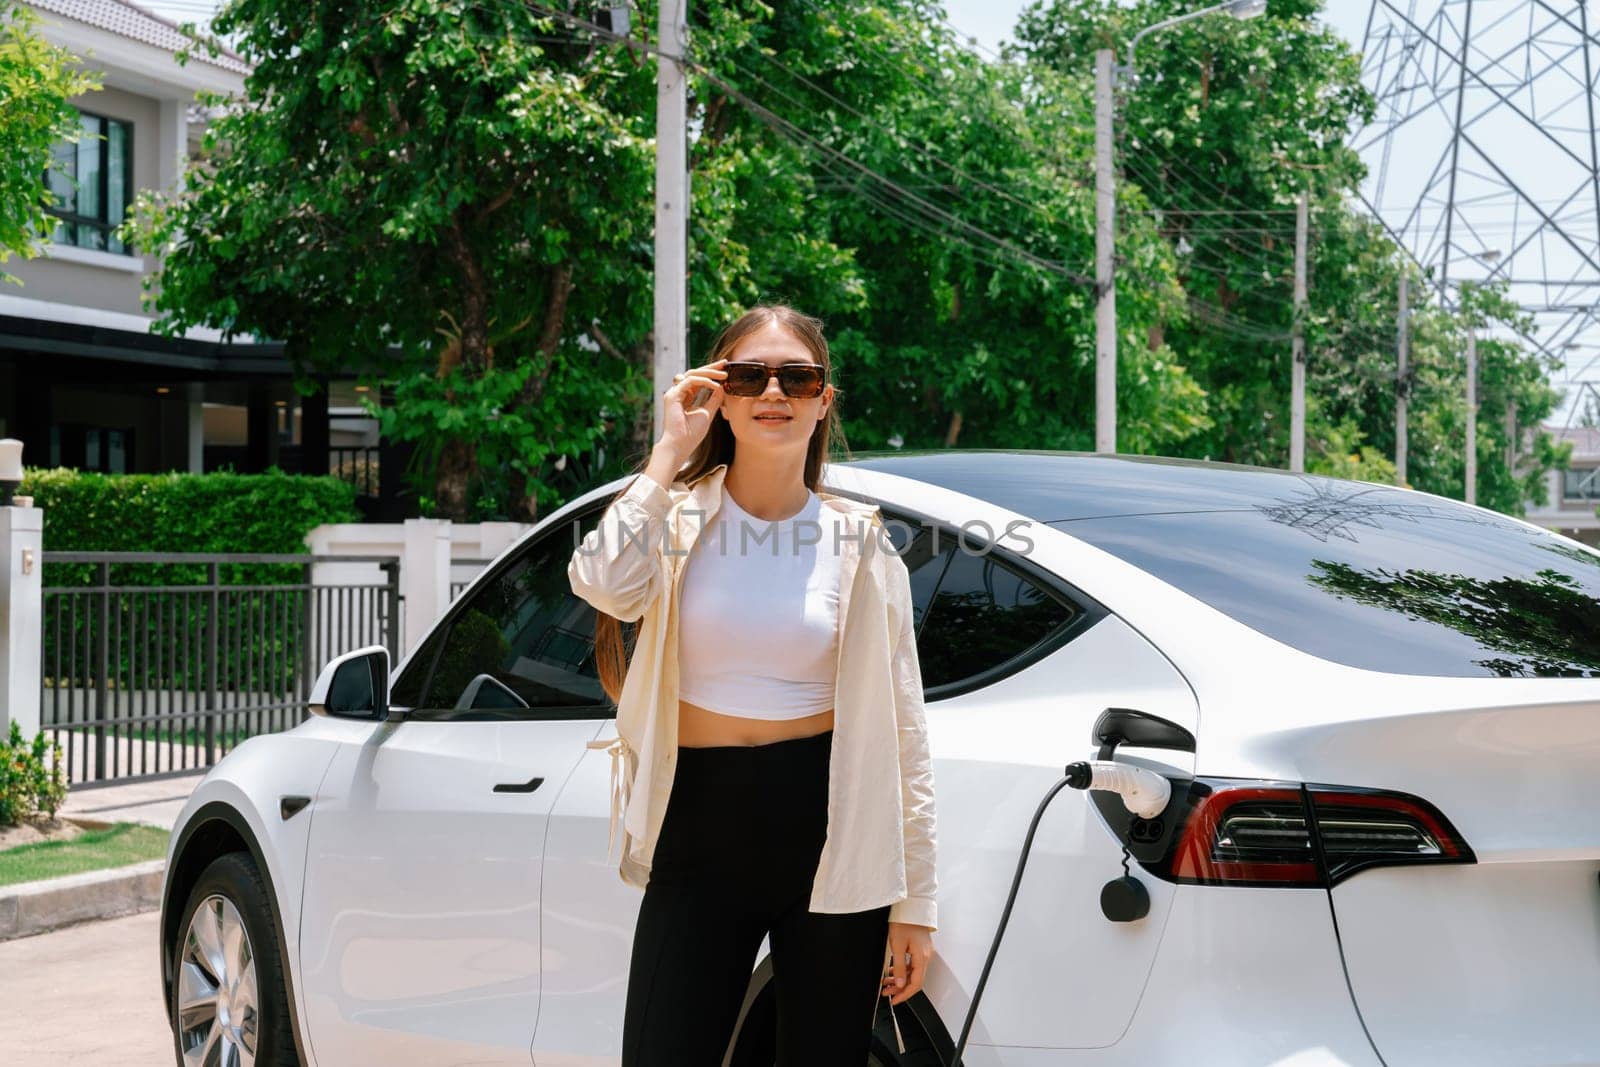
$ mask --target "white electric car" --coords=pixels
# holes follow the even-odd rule
[[[1113,794],[1062,790],[1045,810],[964,1056],[972,1067],[1184,1064],[1235,1067],[1600,1065],[1600,553],[1521,521],[1425,493],[1250,467],[1071,453],[951,451],[870,455],[830,468],[828,489],[879,504],[911,572],[937,791],[940,924],[925,992],[898,1010],[903,1053],[881,997],[873,1061],[883,1067],[949,1063],[1037,805],[1071,762],[1099,758],[1142,766],[1170,779],[1172,800],[1156,818],[1134,818]],[[638,891],[623,884],[607,851],[610,756],[585,744],[614,735],[614,719],[592,666],[592,611],[568,586],[569,554],[623,483],[591,491],[554,514],[483,573],[392,674],[381,648],[330,663],[300,727],[239,745],[196,788],[174,832],[164,891],[159,958],[179,1063],[325,1067],[574,1066],[616,1064]],[[726,1065],[772,1065],[773,1006],[763,948]],[[1141,918],[1102,892],[1126,867],[1149,899]]]

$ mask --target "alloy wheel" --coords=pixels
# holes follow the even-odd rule
[[[257,972],[254,953],[242,918],[235,904],[224,895],[212,894],[201,901],[190,918],[178,964],[177,1013],[180,1046],[185,1067],[254,1067],[258,1045],[259,1007]]]

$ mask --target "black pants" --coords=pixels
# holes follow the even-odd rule
[[[719,1067],[730,1040],[764,934],[769,936],[776,994],[778,1067],[854,1067],[865,1063],[886,954],[888,906],[848,915],[808,912],[813,879],[826,832],[830,733],[756,746],[680,748],[673,786],[635,930],[625,1010],[621,1067]]]

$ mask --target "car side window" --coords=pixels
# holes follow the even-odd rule
[[[906,564],[909,573],[914,621],[919,631],[938,584],[955,546],[953,538],[929,525],[884,511],[885,529],[896,552]]]
[[[1031,661],[1029,655],[1091,620],[1087,608],[1074,603],[1066,593],[1037,580],[969,535],[963,544],[958,531],[906,516],[896,516],[885,510],[884,519],[889,536],[908,569],[918,633],[918,651],[926,697],[935,699],[991,682]]]
[[[454,719],[610,717],[613,706],[599,683],[593,655],[595,610],[572,592],[566,566],[578,541],[596,524],[604,511],[603,505],[550,530],[468,591],[443,624],[436,628],[397,681],[391,698],[394,704],[411,708],[418,719]]]

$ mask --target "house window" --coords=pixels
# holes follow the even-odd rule
[[[129,255],[133,251],[113,233],[122,222],[132,199],[132,126],[129,122],[81,112],[82,131],[77,143],[58,142],[45,178],[56,203],[48,210],[59,220],[50,237],[56,243]]]
[[[1594,501],[1600,498],[1600,468],[1571,468],[1563,472],[1563,498],[1567,500]]]

